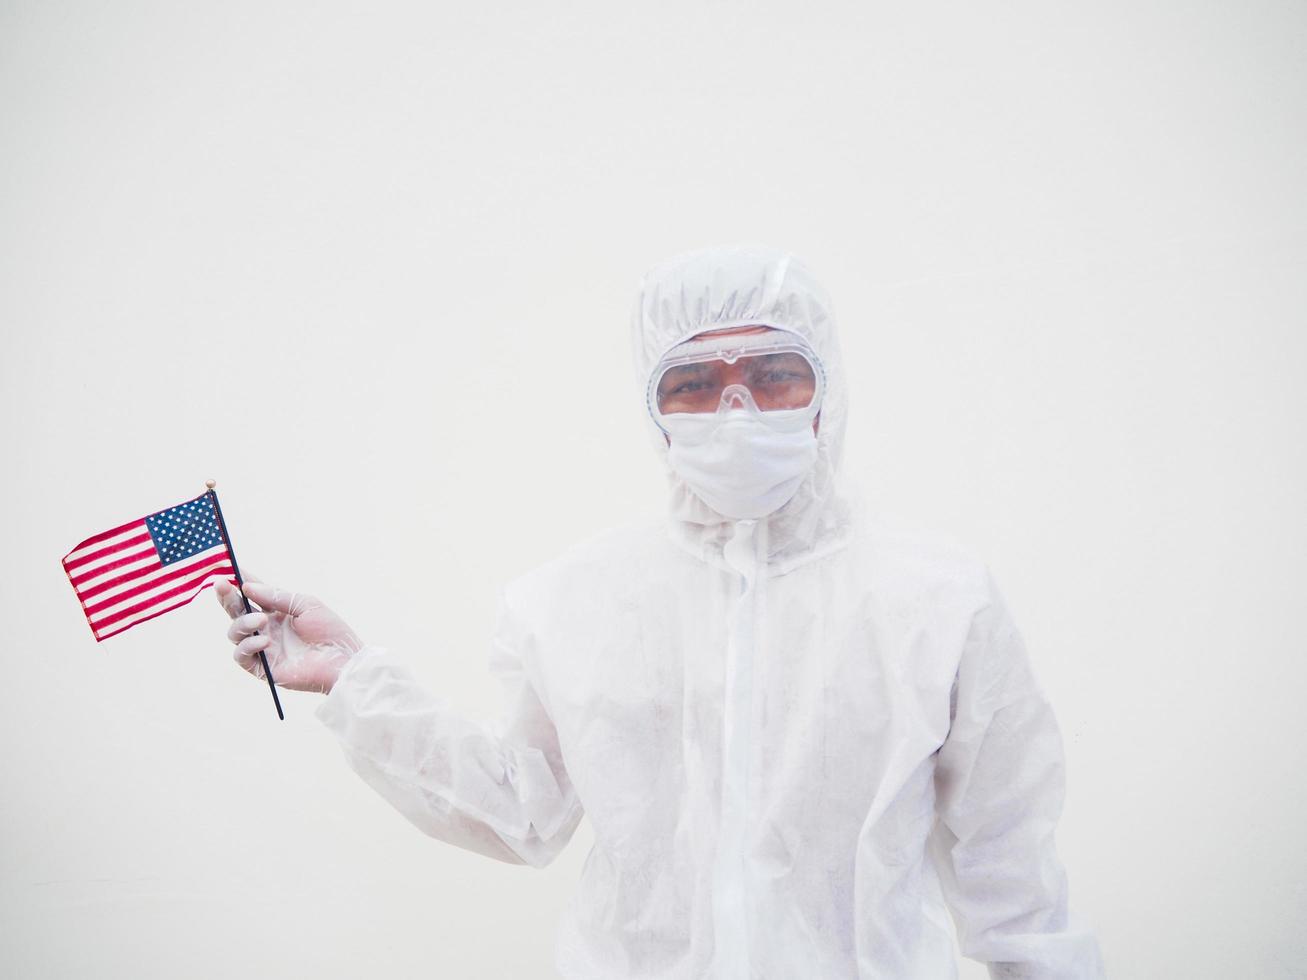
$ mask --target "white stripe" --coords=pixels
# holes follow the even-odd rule
[[[87,554],[94,553],[143,533],[148,533],[145,523],[141,521],[112,538],[103,540],[70,553],[65,557],[64,562],[73,562]],[[74,569],[74,575],[79,571]]]
[[[209,579],[199,584],[191,593],[181,593],[156,606],[148,607],[105,627],[103,632],[107,634],[118,632],[157,613],[160,609],[182,604],[194,598],[201,591],[213,583],[214,579]],[[102,637],[101,631],[92,625],[93,630],[97,638]]]
[[[154,586],[145,591],[125,597],[94,614],[93,624],[113,614],[121,608],[149,600],[157,594],[179,586],[189,577],[201,574],[208,568],[222,566],[227,560],[226,550],[208,553],[192,562],[163,566],[150,575],[125,583],[117,589],[92,598],[87,604],[94,605],[111,600],[120,593],[145,586]],[[152,585],[157,580],[180,569],[184,569],[187,574]]]

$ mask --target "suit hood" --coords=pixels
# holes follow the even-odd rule
[[[632,322],[634,366],[642,405],[645,401],[651,373],[668,350],[698,333],[739,326],[764,325],[801,335],[821,361],[825,372],[825,391],[819,417],[817,459],[793,497],[779,509],[758,522],[765,527],[769,563],[791,565],[841,544],[848,522],[848,504],[839,487],[839,468],[847,416],[846,384],[829,296],[802,262],[789,252],[755,244],[702,249],[678,255],[648,270],[640,282]],[[672,527],[678,542],[703,558],[718,557],[736,522],[710,509],[667,464],[667,442],[645,407],[653,443],[664,464],[669,485]]]

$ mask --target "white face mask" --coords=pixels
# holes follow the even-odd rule
[[[670,443],[668,458],[672,468],[711,509],[732,519],[760,518],[774,512],[791,499],[817,459],[817,442],[809,413],[798,411],[770,412],[765,423],[755,411],[737,410],[701,415],[685,414],[667,417]]]

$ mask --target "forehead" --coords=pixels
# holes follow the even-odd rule
[[[774,328],[763,325],[747,325],[704,331],[694,335],[689,340],[740,335],[751,335],[774,332],[778,332]]]

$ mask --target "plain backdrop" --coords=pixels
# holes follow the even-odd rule
[[[97,646],[58,562],[84,536],[196,495],[216,477],[241,563],[269,581],[322,595],[370,641],[404,651],[424,680],[476,716],[497,711],[499,694],[485,669],[495,589],[588,533],[662,507],[663,477],[645,436],[628,353],[628,317],[640,272],[671,253],[715,243],[764,242],[796,250],[832,291],[852,386],[846,472],[877,507],[952,534],[986,556],[1014,610],[1065,733],[1069,796],[1058,836],[1075,911],[1097,930],[1113,980],[1307,977],[1304,752],[1307,382],[1307,6],[1268,2],[952,3],[38,3],[0,2],[0,434],[3,438],[0,735],[0,976],[20,978],[549,978],[555,923],[590,843],[587,827],[546,871],[503,865],[425,838],[354,776],[314,717],[315,696],[288,694],[281,724],[265,689],[235,668],[212,595]]]

